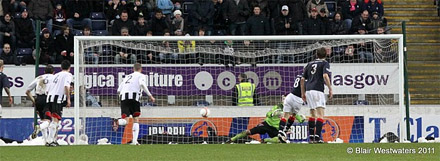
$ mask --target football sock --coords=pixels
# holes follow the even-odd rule
[[[56,122],[51,122],[49,126],[49,137],[48,142],[56,142],[57,140],[55,137],[56,133],[58,129],[57,126],[58,128],[58,123]]]
[[[295,120],[295,117],[291,116],[290,116],[287,123],[286,130],[290,129],[291,126]]]
[[[272,138],[266,138],[265,137],[264,142],[269,143],[269,142],[272,143],[280,143],[279,139],[277,138],[279,137],[274,137]]]
[[[133,138],[132,143],[137,143],[139,131],[139,124],[137,123],[133,123],[133,129],[132,127],[133,133]]]
[[[41,129],[42,136],[44,141],[47,142],[48,142],[48,130],[46,127],[45,129]]]
[[[316,122],[316,134],[319,138],[321,135],[321,133],[324,120],[322,118],[318,118]]]
[[[127,122],[125,119],[118,119],[118,125],[124,126],[128,123]]]
[[[231,141],[233,141],[233,142],[237,140],[246,136],[247,136],[246,133],[246,131],[244,131],[238,134],[232,138],[231,137]]]
[[[286,127],[286,119],[283,117],[282,117],[279,124],[279,130],[283,131],[287,130],[285,129]],[[289,127],[288,125],[287,127]]]
[[[315,118],[311,117],[310,117],[308,122],[309,128],[309,136],[314,136],[315,134]]]

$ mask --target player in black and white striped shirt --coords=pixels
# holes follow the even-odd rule
[[[49,136],[47,141],[50,146],[58,146],[56,136],[58,129],[59,121],[61,120],[63,107],[65,104],[65,107],[69,108],[71,104],[70,99],[70,85],[72,81],[72,75],[70,72],[70,68],[71,64],[68,60],[64,60],[61,64],[62,71],[54,75],[50,85],[48,88],[48,92],[46,101],[47,105],[46,105],[50,112],[52,117],[52,121],[49,126]]]
[[[133,67],[134,72],[132,74],[126,75],[122,82],[119,84],[118,91],[121,101],[121,119],[117,119],[117,125],[126,125],[128,121],[128,118],[131,114],[134,119],[133,128],[133,134],[132,145],[139,145],[137,141],[138,136],[139,132],[139,122],[138,118],[141,114],[140,109],[140,103],[139,101],[142,95],[142,90],[148,95],[153,103],[155,99],[150,92],[147,87],[146,82],[146,76],[142,72],[142,68],[141,64],[137,63]]]
[[[45,69],[45,74],[41,75],[34,79],[28,87],[26,91],[26,94],[28,97],[32,102],[42,122],[34,128],[34,132],[32,134],[32,138],[33,140],[41,129],[43,137],[43,138],[46,142],[48,133],[47,129],[50,123],[51,115],[49,109],[45,108],[46,106],[47,92],[47,87],[49,86],[52,79],[54,73],[54,69],[52,65],[47,65]],[[36,98],[35,100],[30,91],[34,90],[35,89]]]

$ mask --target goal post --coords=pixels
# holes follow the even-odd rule
[[[267,111],[276,104],[281,103],[281,95],[289,93],[296,75],[301,74],[304,66],[314,58],[314,51],[319,48],[326,47],[332,72],[331,80],[335,97],[327,102],[326,115],[326,122],[323,128],[323,137],[325,141],[334,141],[338,138],[346,142],[377,142],[380,137],[388,132],[396,133],[401,142],[407,139],[405,120],[403,61],[403,34],[391,34],[387,35],[327,35],[305,36],[142,36],[75,36],[74,41],[74,112],[74,120],[75,144],[79,144],[79,140],[95,145],[99,139],[106,138],[113,144],[122,144],[130,142],[131,126],[121,127],[113,132],[111,119],[120,117],[119,102],[116,89],[123,76],[132,72],[132,59],[142,63],[147,80],[147,85],[157,99],[155,103],[150,103],[145,95],[141,101],[140,132],[139,139],[148,144],[159,143],[221,143],[235,134],[259,124],[264,118]],[[235,85],[239,83],[237,78],[240,73],[245,73],[251,82],[256,84],[257,105],[253,107],[234,106],[233,97]],[[295,123],[291,129],[290,140],[296,142],[307,141],[302,137],[307,134],[306,123]],[[198,110],[205,105],[210,109],[211,115],[207,118],[201,117]],[[99,64],[94,64],[89,60],[90,54],[99,54]],[[99,101],[101,107],[92,107],[89,97]],[[309,116],[309,108],[304,105],[299,113]],[[123,60],[123,64],[116,64],[116,55],[124,56]],[[257,140],[269,137],[261,135],[249,138]]]

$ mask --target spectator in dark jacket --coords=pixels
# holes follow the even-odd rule
[[[60,30],[62,26],[64,26],[66,24],[67,16],[65,12],[65,10],[62,5],[63,4],[60,3],[56,4],[56,7],[54,11],[53,25],[55,26],[55,30]]]
[[[275,20],[275,27],[276,35],[299,35],[297,23],[295,23],[292,17],[291,17],[289,13],[290,11],[288,6],[287,5],[283,5],[281,9],[282,14],[277,18]]]
[[[245,0],[227,0],[229,1],[225,1],[224,7],[224,11],[223,13],[226,20],[229,25],[229,33],[232,35],[244,35],[245,33],[246,21],[249,15],[249,10],[248,2]],[[237,31],[238,28],[238,33]]]
[[[151,26],[151,31],[153,32],[153,36],[163,36],[165,34],[165,30],[168,30],[169,32],[169,28],[168,24],[163,16],[162,11],[160,10],[156,10],[155,13],[154,18],[152,18],[150,28]]]
[[[343,22],[342,13],[338,12],[337,12],[334,17],[334,19],[330,22],[329,29],[329,34],[334,35],[340,35],[347,34],[348,29],[345,23]]]
[[[55,62],[56,60],[55,49],[54,40],[51,36],[51,35],[48,29],[43,29],[42,34],[40,41],[40,64],[52,64],[57,62]],[[60,53],[56,54],[59,55]],[[35,49],[34,52],[36,52]]]
[[[226,33],[226,27],[227,25],[224,17],[223,11],[224,13],[224,8],[223,6],[227,3],[223,0],[213,0],[214,4],[214,8],[213,23],[213,30],[212,35],[225,35]]]
[[[1,53],[0,60],[1,58],[4,62],[4,64],[13,64],[17,65],[21,64],[17,61],[17,56],[15,52],[12,51],[11,46],[7,43],[6,42],[3,46],[3,52]]]
[[[280,3],[282,5],[286,5],[288,6],[290,10],[289,13],[292,17],[295,22],[296,22],[298,27],[299,33],[301,36],[303,33],[303,22],[307,19],[308,15],[308,9],[307,11],[306,6],[303,1],[304,0],[281,0]]]
[[[277,18],[273,21],[275,21],[275,25],[276,35],[299,35],[297,23],[295,23],[289,13],[289,7],[286,5],[282,5],[281,10],[282,14]],[[282,55],[278,55],[275,63],[293,63],[293,56]],[[277,49],[282,50],[290,49],[291,45],[290,43],[286,42],[281,42],[277,44]]]
[[[370,26],[368,25],[372,22],[371,21],[369,17],[369,14],[367,10],[364,10],[361,15],[353,19],[352,24],[351,33],[355,33],[360,26],[362,26],[366,29],[367,33],[371,30]]]
[[[120,32],[123,27],[129,28],[127,29],[130,31],[130,35],[136,35],[132,33],[135,31],[134,30],[134,23],[130,18],[129,20],[127,11],[122,11],[121,16],[120,14],[120,19],[116,19],[113,24],[112,29],[112,35],[119,36],[122,34]]]
[[[352,20],[360,15],[362,11],[362,4],[357,2],[357,0],[351,0],[348,2],[344,2],[346,3],[342,5],[342,8],[341,8],[344,19],[345,22],[348,28],[351,28],[352,22]]]
[[[46,22],[46,28],[48,28],[49,32],[52,32],[52,26],[53,20],[52,22],[53,14],[53,7],[50,1],[51,0],[32,0],[28,5],[28,7],[29,17],[33,19],[34,20],[33,22],[35,23],[35,20],[41,20]]]
[[[376,30],[380,27],[386,27],[387,25],[387,19],[383,17],[380,17],[379,13],[377,12],[373,12],[373,14],[370,20],[372,21],[368,24],[368,28],[372,30],[373,33],[377,33]]]
[[[316,8],[312,8],[311,13],[311,14],[310,18],[307,19],[304,24],[304,34],[307,35],[321,35],[325,34],[325,27],[323,23],[319,17],[318,19],[318,12]]]
[[[378,0],[367,0],[368,2],[363,5],[364,7],[363,11],[364,9],[368,10],[369,14],[371,15],[374,13],[372,12],[377,12],[379,15],[379,17],[383,17],[384,13],[383,3],[382,5],[382,3],[377,1]]]
[[[2,34],[0,34],[0,45],[6,43],[4,42],[8,42],[13,50],[15,49],[16,39],[15,32],[16,32],[15,28],[15,24],[11,19],[11,15],[8,13],[6,13],[4,17],[0,21],[0,32],[4,33]]]
[[[137,21],[139,16],[143,16],[144,19],[149,20],[150,18],[150,14],[147,7],[144,6],[141,0],[136,0],[133,6],[133,7],[130,8],[129,16],[131,20],[136,21]]]
[[[190,16],[192,16],[194,25],[195,27],[195,31],[191,32],[191,34],[196,35],[198,35],[198,30],[201,28],[205,29],[205,34],[210,37],[213,23],[213,17],[215,12],[214,3],[210,0],[199,0],[194,2],[192,13]]]
[[[318,16],[321,20],[323,24],[324,28],[323,27],[324,31],[324,34],[330,34],[330,30],[329,26],[330,22],[330,18],[327,15],[325,8],[321,8],[321,10],[319,12]]]
[[[268,0],[248,0],[249,4],[249,7],[252,9],[254,9],[255,6],[259,6],[259,7],[261,11],[261,15],[267,18],[268,18],[270,13],[269,2]],[[273,3],[273,1],[270,1],[270,3]]]
[[[135,35],[140,36],[146,36],[148,31],[150,30],[150,29],[143,16],[138,16],[138,19],[137,23],[134,28],[135,32],[134,30]]]
[[[254,5],[253,10],[254,15],[250,17],[247,21],[247,26],[248,32],[246,32],[250,35],[270,35],[271,31],[270,30],[270,26],[268,18],[261,14],[261,10],[259,6],[255,6]]]
[[[28,13],[26,9],[25,8],[21,14],[21,18],[15,19],[16,34],[18,47],[23,48],[32,48],[32,47],[34,43],[35,34],[33,30],[32,22],[28,16]]]
[[[74,54],[73,49],[73,36],[70,32],[70,28],[66,26],[64,26],[63,29],[63,33],[59,35],[54,38],[55,46],[56,57],[57,63],[61,63],[64,60],[69,60],[72,64],[73,62],[73,58]]]
[[[123,3],[121,3],[126,1],[114,0],[110,0],[106,6],[105,13],[106,11],[106,16],[109,21],[114,21],[112,20],[119,19],[120,17],[120,13],[121,15],[122,11],[127,10],[127,6]]]
[[[90,11],[88,4],[86,1],[78,0],[69,0],[66,5],[68,6],[67,9],[67,16],[68,18],[66,22],[68,26],[72,29],[77,26],[80,27],[81,31],[84,27],[91,27]]]

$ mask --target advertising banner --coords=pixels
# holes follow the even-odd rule
[[[3,73],[7,75],[10,83],[10,91],[12,96],[26,96],[25,92],[29,84],[34,80],[35,76],[35,67],[31,66],[27,66],[23,67],[19,66],[5,66],[4,69]],[[7,96],[3,88],[3,96]]]
[[[380,138],[385,134],[390,132],[400,137],[400,135],[398,132],[400,128],[406,129],[406,120],[402,120],[403,124],[404,122],[403,128],[398,121],[401,121],[398,116],[394,116],[390,114],[385,114],[381,115],[365,117],[364,121],[365,129],[365,142],[378,142]],[[440,135],[440,123],[438,120],[438,116],[434,115],[412,115],[409,119],[410,125],[410,136],[411,142],[417,141],[418,138],[423,137],[421,138],[431,137],[438,138]]]
[[[205,140],[214,140],[213,143],[220,143],[237,134],[248,129],[255,127],[263,121],[264,117],[221,117],[219,118],[141,118],[139,140],[150,143],[167,143],[171,142],[178,143],[200,143]],[[386,133],[391,132],[399,136],[398,130],[400,125],[395,117],[389,116],[371,116],[367,117],[361,116],[330,116],[325,119],[322,132],[322,136],[325,142],[334,141],[339,138],[345,143],[351,143],[376,142]],[[98,139],[107,138],[113,144],[123,144],[131,141],[132,131],[132,121],[126,127],[120,126],[117,131],[113,131],[110,117],[93,117],[86,119],[86,133],[89,140],[89,144],[96,144]],[[33,130],[33,118],[26,118],[4,119],[0,119],[0,137],[18,140],[23,140],[28,138]],[[410,118],[410,126],[411,130],[410,135],[412,143],[419,138],[432,137],[438,138],[440,125],[436,116],[432,115],[426,116],[414,116]],[[300,124],[295,122],[291,127],[288,137],[291,142],[304,142],[308,141],[308,123],[306,122]],[[58,138],[70,143],[74,143],[74,122],[73,118],[63,118],[58,136]],[[251,136],[252,139],[261,140],[268,137],[267,133],[266,135],[257,135]]]
[[[303,65],[292,65],[290,66],[259,66],[257,67],[243,66],[232,68],[226,68],[222,66],[164,66],[154,67],[152,66],[144,67],[143,72],[146,75],[147,85],[150,91],[156,95],[231,95],[235,86],[238,82],[238,74],[245,73],[248,77],[250,82],[256,85],[256,92],[261,95],[279,95],[288,93],[293,86],[295,77],[303,73]],[[331,64],[331,82],[333,86],[335,94],[397,94],[399,85],[398,68],[395,64]],[[117,66],[115,67],[97,66],[86,68],[84,79],[85,87],[94,95],[116,95],[118,86],[126,74],[132,73],[132,66]]]

